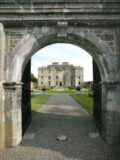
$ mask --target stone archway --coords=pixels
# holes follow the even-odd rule
[[[6,102],[10,97],[12,101],[10,105],[11,111],[6,116],[6,122],[10,121],[9,122],[5,130],[8,135],[7,135],[5,140],[6,146],[13,146],[18,144],[21,140],[21,82],[20,84],[22,74],[25,66],[33,54],[40,49],[50,44],[61,42],[65,43],[65,42],[74,44],[81,47],[90,53],[97,65],[100,71],[101,76],[102,92],[102,136],[108,143],[115,143],[120,141],[120,137],[119,136],[120,132],[120,128],[118,124],[114,119],[114,115],[119,116],[118,109],[119,111],[119,90],[120,90],[117,86],[119,80],[117,75],[115,71],[116,67],[115,59],[110,48],[107,44],[92,33],[89,32],[89,30],[71,28],[67,27],[62,27],[61,25],[56,28],[43,27],[45,28],[34,28],[32,32],[26,35],[23,39],[20,44],[17,45],[10,56],[9,65],[6,72],[6,83],[4,83],[5,99]],[[112,60],[112,65],[111,63]]]
[[[93,34],[85,30],[76,31],[75,29],[67,29],[67,33],[66,35],[62,35],[62,29],[50,28],[44,28],[44,30],[43,32],[43,28],[34,28],[32,33],[31,34],[27,34],[20,44],[14,49],[12,54],[11,54],[9,66],[8,70],[6,72],[6,81],[13,81],[11,82],[18,81],[18,83],[21,79],[21,75],[23,70],[24,70],[25,66],[33,54],[34,54],[40,49],[48,45],[56,43],[61,43],[59,42],[66,43],[71,43],[76,45],[82,48],[91,54],[91,55],[96,62],[99,68],[101,75],[102,81],[107,81],[108,79],[109,78],[112,80],[112,76],[108,78],[109,74],[109,62],[106,61],[105,56],[107,57],[109,55],[112,59],[112,51],[108,45],[103,41],[101,41]],[[106,67],[105,65],[107,65],[107,69]],[[12,67],[15,66],[17,67]],[[60,35],[61,33],[61,37]]]

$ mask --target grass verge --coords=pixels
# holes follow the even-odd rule
[[[88,96],[89,95],[75,94],[70,94],[70,96],[74,98],[87,112],[92,113],[93,111],[93,98]]]
[[[41,94],[37,95],[31,95],[31,109],[32,111],[36,111],[49,99],[51,95],[44,94]]]

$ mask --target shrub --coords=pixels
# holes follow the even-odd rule
[[[79,87],[78,85],[76,88],[76,91],[80,91],[81,89],[80,85]]]
[[[42,90],[44,93],[46,91],[46,87],[43,87]]]
[[[68,89],[71,90],[75,89],[75,87],[73,86],[69,86]]]
[[[31,98],[34,97],[33,93],[32,95],[31,93]]]
[[[93,97],[93,93],[89,93],[88,95],[89,97]]]
[[[35,90],[36,89],[39,87],[35,86]]]

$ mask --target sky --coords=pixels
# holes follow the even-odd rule
[[[82,66],[84,69],[84,81],[92,81],[93,72],[92,67],[92,58],[89,53],[86,52],[86,51],[79,47],[71,44],[61,43],[57,43],[55,44],[49,45],[41,49],[32,56],[32,60],[31,71],[37,78],[38,76],[38,67],[45,66],[46,66],[53,63],[51,62],[59,62],[61,64],[63,62],[69,62],[69,64],[72,64],[76,66]]]

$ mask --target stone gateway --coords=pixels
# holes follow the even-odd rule
[[[10,146],[16,146],[21,142],[22,136],[22,115],[29,115],[24,113],[23,112],[23,104],[22,102],[26,94],[22,94],[22,89],[25,81],[22,81],[23,73],[31,57],[40,49],[48,45],[56,43],[70,43],[79,46],[88,52],[94,59],[93,63],[94,91],[94,103],[93,116],[96,123],[100,128],[101,135],[106,142],[112,144],[120,143],[120,2],[116,0],[47,0],[4,0],[0,2],[0,149]],[[30,104],[30,96],[28,96],[28,100],[25,105]],[[28,122],[28,119],[24,120]]]

